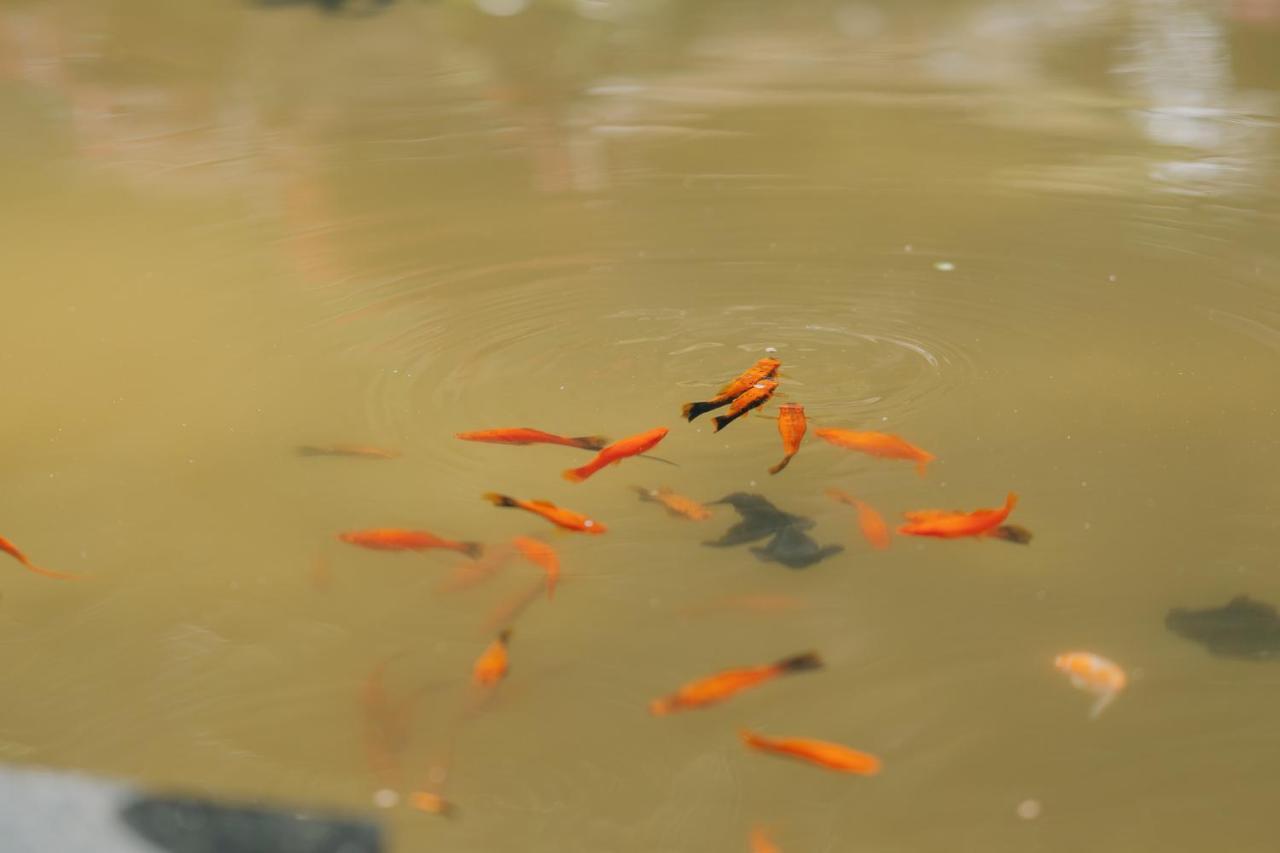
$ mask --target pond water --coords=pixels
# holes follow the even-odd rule
[[[1279,604],[1280,5],[1272,0],[954,0],[804,3],[514,0],[261,5],[124,0],[26,0],[0,9],[0,208],[5,228],[1,533],[38,563],[85,579],[42,578],[2,555],[0,760],[113,774],[179,790],[351,810],[385,822],[396,850],[652,853],[746,849],[750,828],[767,824],[782,851],[1273,851],[1280,664],[1213,654],[1164,626],[1169,609],[1219,607],[1239,595]],[[483,586],[442,592],[461,554],[364,551],[336,540],[340,531],[399,526],[491,544],[535,534],[557,550],[564,573],[553,600],[534,599],[513,624],[510,675],[481,701],[468,682],[503,607],[543,578],[518,561]],[[721,504],[707,522],[676,519],[632,490],[665,486],[703,502],[746,491],[815,522],[808,534],[845,550],[803,570],[761,561],[746,548],[705,548],[737,519]],[[883,552],[863,541],[854,510],[823,495],[832,486],[868,501],[895,524],[906,509],[997,507],[1012,490],[1031,544],[899,537]],[[512,426],[618,438],[666,425],[658,462],[633,458],[574,485],[559,473],[590,458],[575,448],[462,443],[454,432]],[[747,692],[713,708],[654,718],[647,703],[700,676],[814,649],[826,668]],[[782,363],[778,400],[720,432],[678,414],[773,349]],[[737,739],[738,728],[845,743],[884,761],[878,777],[849,776],[748,751]],[[1099,717],[1052,660],[1073,649],[1099,653],[1126,669],[1128,685]],[[812,433],[821,426],[897,433],[938,456],[927,471],[827,445]],[[585,537],[481,500],[490,491],[553,501],[601,520],[609,532]],[[778,402],[804,404],[810,435],[779,475]],[[299,456],[296,447],[340,443],[393,448],[395,459]],[[453,820],[424,814],[393,800],[428,787],[457,804]]]

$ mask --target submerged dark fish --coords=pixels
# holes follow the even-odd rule
[[[741,520],[717,540],[702,543],[712,547],[729,547],[763,539],[789,527],[805,531],[814,525],[813,520],[782,511],[761,495],[735,492],[710,504],[729,504],[739,515]]]
[[[752,547],[748,549],[762,561],[779,563],[793,569],[805,568],[844,550],[840,545],[821,545],[801,529],[793,526],[782,528],[765,546]]]
[[[1166,628],[1184,638],[1203,645],[1210,653],[1218,656],[1252,660],[1280,659],[1280,617],[1273,606],[1242,595],[1234,598],[1222,607],[1201,609],[1171,608],[1164,619]]]

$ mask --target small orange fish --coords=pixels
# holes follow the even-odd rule
[[[778,428],[783,444],[785,456],[778,464],[769,469],[769,474],[776,474],[785,468],[797,452],[806,432],[807,424],[803,406],[799,404],[787,403],[780,405],[778,419]]]
[[[486,493],[482,497],[497,506],[519,508],[535,514],[560,527],[577,532],[600,534],[606,532],[606,526],[581,514],[559,507],[549,501],[541,500],[520,500],[496,493]]]
[[[668,488],[649,489],[642,487],[634,487],[635,491],[641,496],[641,500],[660,503],[670,514],[692,520],[702,521],[711,517],[711,512],[703,505],[687,497],[675,493]]]
[[[936,459],[934,455],[912,445],[903,439],[895,435],[873,432],[860,432],[846,429],[820,428],[815,430],[816,435],[836,446],[883,458],[911,460],[916,461],[918,474],[925,477],[927,464]]]
[[[408,799],[410,806],[417,810],[428,814],[447,817],[452,817],[456,810],[454,805],[438,794],[426,791],[415,791],[410,793]]]
[[[410,530],[391,528],[377,528],[340,533],[337,538],[346,543],[374,550],[400,551],[404,550],[421,551],[435,549],[445,549],[461,552],[473,558],[479,557],[483,551],[483,544],[476,542],[446,540],[426,531]]]
[[[35,564],[9,540],[0,535],[0,550],[12,556],[26,568],[33,572],[50,578],[75,580],[80,579],[80,575],[47,569]]]
[[[368,446],[344,444],[334,444],[332,445],[302,445],[297,448],[298,454],[302,456],[334,456],[373,459],[393,459],[402,455],[399,451],[383,448]]]
[[[581,482],[608,465],[620,463],[623,459],[642,454],[656,446],[668,433],[668,428],[660,427],[618,441],[602,449],[593,460],[581,467],[565,470],[562,476],[571,482]]]
[[[810,739],[796,738],[773,739],[745,730],[740,730],[740,736],[746,745],[759,750],[796,758],[831,769],[863,775],[875,775],[881,770],[881,761],[876,757],[838,744]]]
[[[473,680],[475,684],[482,686],[491,686],[497,684],[508,672],[508,655],[507,648],[511,634],[511,629],[504,629],[477,660],[473,668]]]
[[[752,829],[749,839],[749,844],[751,853],[781,853],[780,848],[773,842],[769,832],[763,827],[757,826]]]
[[[1017,544],[1029,544],[1033,537],[1032,531],[1020,525],[1009,524],[999,526],[989,531],[986,535],[995,538]]]
[[[714,418],[715,427],[713,431],[718,432],[726,426],[753,409],[761,406],[771,398],[779,384],[775,381],[766,379],[756,384],[733,400],[728,413]]]
[[[889,530],[882,516],[871,506],[838,489],[832,488],[827,490],[827,495],[834,500],[853,506],[858,512],[860,530],[869,543],[877,549],[882,550],[887,549],[890,545],[890,535]]]
[[[457,433],[455,438],[471,441],[517,445],[544,444],[552,444],[590,450],[600,450],[608,444],[608,438],[601,436],[564,437],[529,428],[503,428],[488,430]]]
[[[547,543],[531,537],[519,536],[512,540],[520,554],[527,560],[543,569],[546,573],[546,586],[548,599],[552,598],[560,573],[560,566],[558,554]]]
[[[811,652],[790,657],[765,665],[732,669],[686,684],[670,695],[651,702],[649,708],[651,715],[666,715],[676,711],[704,707],[724,701],[739,692],[758,685],[783,675],[819,669],[824,664],[816,653]]]
[[[782,363],[777,359],[767,357],[759,360],[750,368],[724,386],[711,401],[686,403],[682,409],[682,415],[690,422],[704,413],[726,405],[761,381],[774,377]]]
[[[1127,684],[1127,676],[1120,666],[1104,657],[1088,652],[1069,652],[1057,656],[1054,661],[1055,668],[1069,675],[1073,686],[1097,695],[1098,699],[1090,710],[1090,718],[1097,718]]]
[[[954,538],[983,535],[1002,524],[1018,502],[1017,493],[1009,492],[1003,507],[996,509],[981,509],[970,512],[937,510],[926,510],[903,513],[909,523],[898,527],[899,534],[948,538]]]

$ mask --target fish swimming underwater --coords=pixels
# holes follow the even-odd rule
[[[814,527],[814,520],[782,511],[761,495],[736,492],[711,503],[711,505],[728,504],[737,512],[741,520],[727,531],[720,539],[702,543],[712,547],[729,547],[763,539],[789,527],[805,530]]]
[[[858,512],[860,530],[869,543],[876,549],[883,550],[889,548],[891,542],[889,530],[883,518],[873,507],[845,492],[831,487],[825,494],[833,500],[853,506]]]
[[[711,513],[705,506],[690,498],[675,493],[667,487],[652,489],[637,486],[632,488],[639,494],[642,501],[656,502],[662,505],[670,514],[691,520],[700,521],[710,518]]]
[[[774,466],[769,469],[769,474],[776,474],[785,469],[799,449],[800,444],[806,434],[807,424],[803,406],[799,404],[787,403],[779,406],[778,426],[784,449],[784,458]]]
[[[970,512],[939,510],[921,510],[903,513],[909,522],[897,528],[900,534],[946,538],[957,538],[969,536],[982,536],[1001,525],[1018,503],[1018,494],[1009,492],[1003,507],[992,509],[981,509]]]
[[[984,535],[1016,544],[1029,544],[1033,537],[1032,532],[1025,527],[1013,524],[1005,524],[992,529]]]
[[[505,428],[457,433],[455,437],[462,440],[491,443],[509,444],[519,446],[534,444],[550,444],[597,451],[608,445],[608,438],[601,436],[565,437],[526,427],[520,428]]]
[[[1104,657],[1088,652],[1078,651],[1065,653],[1057,656],[1054,661],[1054,666],[1068,675],[1073,686],[1079,689],[1092,693],[1098,697],[1089,714],[1091,719],[1097,718],[1127,684],[1127,676],[1120,666]]]
[[[925,476],[927,465],[937,457],[911,444],[898,436],[884,433],[858,431],[836,428],[819,428],[814,434],[836,446],[883,458],[908,460],[917,462],[917,471],[920,476]]]
[[[482,497],[499,507],[519,508],[537,515],[562,528],[577,532],[600,534],[606,532],[606,526],[582,514],[563,508],[544,500],[522,500],[495,493],[485,493]]]
[[[13,543],[0,535],[0,550],[14,558],[27,569],[37,574],[56,579],[79,579],[80,575],[43,568],[34,563]]]
[[[548,599],[552,598],[560,575],[560,564],[558,554],[550,545],[536,538],[523,536],[518,536],[511,541],[524,559],[541,568],[546,574],[546,590]]]
[[[1280,660],[1280,617],[1273,606],[1242,595],[1231,599],[1225,606],[1203,609],[1171,608],[1166,615],[1165,625],[1168,630],[1188,640],[1201,644],[1211,655],[1257,661]]]
[[[563,477],[571,482],[582,482],[606,466],[620,463],[624,459],[646,453],[664,439],[668,433],[668,428],[660,427],[622,439],[600,450],[596,457],[583,466],[563,471]]]
[[[508,647],[511,634],[511,629],[504,629],[477,660],[473,668],[473,683],[482,686],[491,686],[496,684],[505,677],[508,671]]]
[[[669,714],[675,711],[706,707],[726,700],[737,693],[784,675],[819,669],[824,665],[816,653],[810,652],[793,656],[765,665],[732,669],[686,684],[673,693],[650,703],[650,713],[657,716]]]
[[[426,531],[391,528],[376,528],[371,529],[345,532],[338,534],[338,539],[349,544],[375,550],[401,551],[405,550],[420,551],[435,549],[444,549],[458,551],[476,559],[483,553],[483,545],[478,542],[457,541],[444,539]]]
[[[751,367],[723,387],[713,399],[703,402],[696,402],[685,404],[681,414],[690,422],[702,414],[724,406],[763,380],[770,379],[776,375],[781,363],[778,359],[765,357],[759,360]]]
[[[747,730],[740,730],[740,737],[747,746],[758,750],[795,758],[830,769],[864,775],[875,775],[881,770],[881,762],[877,757],[834,743],[802,738],[769,738]]]

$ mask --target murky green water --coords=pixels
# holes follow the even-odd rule
[[[745,849],[748,828],[769,823],[783,851],[1272,851],[1280,665],[1215,657],[1162,626],[1170,606],[1216,607],[1239,593],[1280,604],[1276,557],[1280,306],[1280,5],[1182,0],[888,3],[396,2],[370,16],[151,0],[29,0],[0,8],[0,208],[4,224],[0,531],[43,565],[93,576],[76,584],[36,577],[4,557],[0,633],[4,648],[0,757],[10,762],[88,769],[201,792],[365,810],[388,822],[398,851],[700,851]],[[491,612],[541,575],[515,564],[490,585],[446,595],[435,590],[459,558],[366,552],[336,542],[338,531],[377,526],[419,527],[462,540],[545,534],[563,559],[563,588],[517,621],[510,675],[483,710],[457,725]],[[718,434],[677,414],[770,348],[784,361],[784,399],[805,404],[812,425],[896,431],[940,456],[928,475],[809,440],[783,475],[765,473],[782,455],[774,421],[752,417]],[[757,561],[748,550],[704,548],[734,517],[684,523],[635,498],[635,485],[665,485],[704,501],[747,490],[816,521],[812,535],[847,550],[802,572]],[[400,761],[407,792],[445,760],[456,821],[372,806],[382,780],[364,752],[362,682],[386,659],[389,692],[418,698]],[[918,507],[992,507],[1014,489],[1033,544],[898,539],[887,553],[866,547],[850,509],[823,497],[830,485],[854,492],[890,515]],[[576,450],[458,443],[454,431],[525,425],[572,435],[673,428],[658,451],[679,468],[635,460],[572,486],[558,472],[587,458]],[[759,689],[716,708],[655,720],[646,703],[695,677],[812,648],[826,656],[827,670]],[[865,780],[746,752],[734,733],[738,727],[842,742],[880,755],[885,772]],[[1105,654],[1129,671],[1129,687],[1097,721],[1051,660],[1072,648]],[[605,537],[556,535],[538,518],[485,505],[483,491],[551,499],[608,523]],[[361,442],[403,450],[395,461],[297,457],[298,443]],[[740,596],[772,596],[790,607],[744,608]]]

